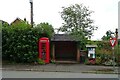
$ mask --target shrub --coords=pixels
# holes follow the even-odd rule
[[[84,64],[89,65],[90,64],[87,58],[84,63]]]
[[[88,60],[90,59],[86,59],[85,62],[86,65],[94,65],[95,64],[95,60],[94,59]]]
[[[101,57],[96,57],[96,59],[95,64],[100,65],[102,61]]]
[[[29,63],[37,61],[38,55],[38,42],[39,38],[43,37],[47,37],[49,38],[51,37],[51,33],[50,35],[49,32],[48,33],[46,29],[46,31],[43,35],[43,33],[41,29],[41,27],[36,27],[32,28],[28,26],[30,25],[26,26],[26,25],[22,27],[22,26],[17,27],[19,26],[17,26],[11,27],[13,26],[6,27],[2,29],[2,59],[4,60],[8,60],[14,62],[26,63],[30,62]],[[46,28],[48,29],[50,28]],[[51,30],[47,30],[49,31]]]
[[[111,66],[113,65],[113,62],[116,66],[117,64],[117,63],[110,59],[111,60],[106,61],[104,64],[104,65]]]
[[[97,48],[96,51],[96,57],[100,57],[101,59],[101,63],[103,63],[108,60],[112,58],[112,51],[110,50],[104,49],[106,48],[100,48],[102,49]]]
[[[118,46],[115,46],[114,51],[116,59],[116,62],[119,63],[120,63],[120,45],[116,45]]]
[[[37,59],[37,63],[42,65],[45,64],[44,60],[43,60],[39,58]]]
[[[54,64],[55,64],[55,60],[52,60],[51,58],[50,62]]]
[[[15,62],[33,62],[36,58],[38,54],[37,49],[37,42],[40,37],[41,37],[41,33],[39,32],[38,34],[40,35],[36,36],[37,35],[33,32],[36,32],[32,29],[27,29],[21,30],[23,29],[17,29],[13,28],[13,31],[10,32],[9,30],[4,31],[3,29],[3,39],[2,37],[3,41],[2,43],[3,47],[2,45],[3,56],[2,54],[3,58],[4,59],[5,59]]]

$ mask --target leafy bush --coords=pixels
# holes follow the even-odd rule
[[[96,50],[96,57],[102,58],[101,59],[101,64],[105,62],[106,61],[110,60],[112,57],[112,49],[109,42],[107,41],[99,41],[97,44],[98,46]]]
[[[104,49],[108,51],[111,51],[112,49],[110,44],[109,41],[100,41],[96,44],[98,45],[98,49]]]
[[[86,65],[94,65],[95,64],[95,60],[94,59],[88,60],[90,59],[86,59],[85,62]]]
[[[55,60],[52,60],[51,58],[50,62],[54,64],[55,64]]]
[[[96,59],[95,64],[100,65],[102,61],[101,57],[96,57]]]
[[[6,27],[2,29],[2,59],[4,60],[8,60],[14,62],[20,62],[25,63],[29,62],[29,63],[37,61],[38,55],[38,42],[39,38],[43,37],[47,37],[49,38],[53,35],[48,33],[50,32],[46,32],[51,30],[49,30],[51,28],[47,28],[48,30],[45,30],[47,31],[43,34],[41,27],[36,27],[32,28],[28,26],[30,25],[26,26],[26,23],[24,27],[23,25],[25,24],[22,24],[22,26],[14,26],[14,27],[12,26]]]
[[[85,64],[87,65],[91,63],[88,63],[88,59],[86,59],[84,63]]]
[[[115,66],[116,65],[118,64],[112,60],[108,60],[110,61],[107,61],[103,64],[107,66],[112,66],[114,62]]]
[[[45,64],[44,60],[43,60],[39,58],[37,61],[39,65],[40,63],[41,65]]]

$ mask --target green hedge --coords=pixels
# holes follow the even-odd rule
[[[2,29],[2,59],[4,60],[8,60],[14,62],[27,63],[36,62],[38,58],[38,42],[39,38],[44,37],[46,37],[50,38],[51,36],[52,35],[48,33],[50,32],[46,32],[42,31],[41,27],[40,26],[38,27],[33,28],[27,27],[20,27],[20,26],[18,27],[14,26],[16,27],[8,26],[10,27],[6,27]]]

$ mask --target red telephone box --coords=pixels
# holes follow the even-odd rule
[[[41,38],[39,40],[39,58],[45,61],[45,63],[49,63],[49,39],[45,37]]]

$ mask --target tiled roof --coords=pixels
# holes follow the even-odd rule
[[[51,41],[79,41],[75,39],[72,35],[64,34],[55,34],[51,39]]]

